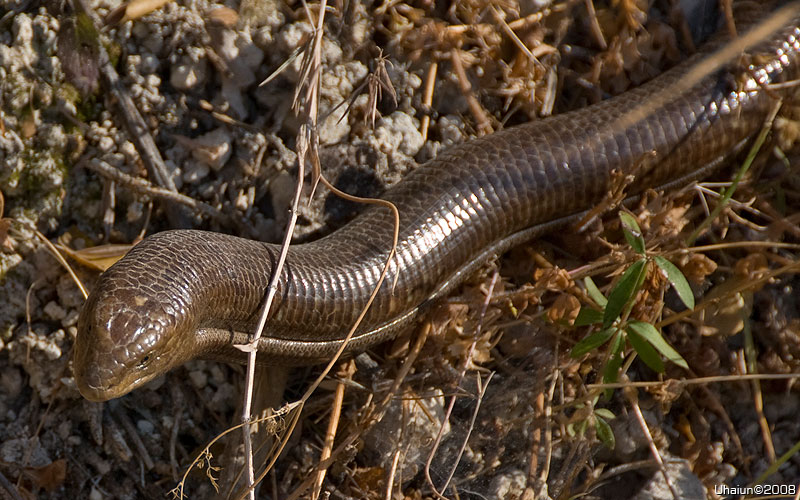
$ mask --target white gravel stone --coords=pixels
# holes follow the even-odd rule
[[[179,90],[191,90],[197,88],[202,87],[206,81],[208,72],[205,60],[198,60],[188,57],[184,57],[179,64],[172,67],[170,78],[170,84],[175,88]]]
[[[52,319],[59,321],[66,317],[66,312],[57,302],[51,301],[45,305],[44,310],[45,314]]]
[[[376,128],[375,135],[375,140],[377,148],[388,155],[398,152],[409,157],[414,156],[422,146],[424,142],[418,126],[415,120],[406,114],[398,111],[381,119]]]

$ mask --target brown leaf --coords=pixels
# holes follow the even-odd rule
[[[381,467],[362,467],[354,469],[352,476],[355,482],[362,488],[367,491],[381,491],[386,473],[385,469]]]
[[[13,240],[8,236],[8,232],[11,225],[11,220],[7,219],[0,219],[0,247],[3,247],[9,250],[12,250],[14,246]]]
[[[62,486],[66,477],[66,459],[59,459],[46,466],[35,468],[31,467],[25,468],[25,473],[33,482],[37,487],[42,488],[49,492],[53,492]]]
[[[24,139],[29,139],[35,135],[36,135],[37,129],[36,117],[34,112],[29,111],[24,113],[21,119],[20,130],[21,134]]]
[[[687,262],[681,266],[681,269],[688,280],[696,284],[702,284],[707,276],[715,271],[718,265],[713,260],[702,254],[691,254]]]
[[[734,267],[735,274],[743,278],[750,278],[754,279],[763,272],[768,269],[768,262],[766,256],[762,253],[752,253],[747,256],[737,261]]]
[[[106,244],[79,250],[73,250],[59,243],[58,248],[68,255],[72,259],[85,266],[100,271],[105,271],[126,254],[133,246],[129,244]]]
[[[564,291],[573,283],[567,271],[556,267],[552,268],[538,268],[534,273],[534,279],[536,280],[535,287],[540,290],[557,291]]]
[[[752,291],[748,290],[740,292],[736,292],[749,278],[733,278],[716,286],[705,294],[705,301],[717,299],[717,301],[694,315],[703,326],[700,330],[702,335],[709,336],[714,335],[731,336],[736,334],[742,330],[744,325],[744,318],[749,317],[752,306]]]
[[[216,7],[206,12],[207,19],[211,22],[217,25],[230,29],[234,28],[239,18],[238,13],[233,9],[226,7]]]
[[[580,303],[578,299],[572,295],[568,294],[561,294],[547,312],[548,318],[552,323],[563,322],[572,325],[580,310]]]
[[[114,9],[106,16],[105,21],[106,25],[114,25],[121,24],[130,20],[133,20],[148,14],[153,11],[159,9],[170,0],[133,0],[125,3]]]

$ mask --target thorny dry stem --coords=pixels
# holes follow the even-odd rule
[[[472,87],[465,72],[459,50],[454,48],[450,53],[450,57],[453,68],[458,78],[460,89],[467,101],[470,110],[477,124],[479,134],[484,135],[492,133],[493,129],[490,119],[480,104],[472,91]]]
[[[590,390],[620,389],[629,388],[652,388],[665,387],[677,385],[681,386],[702,385],[707,385],[712,383],[731,382],[736,382],[756,380],[789,380],[800,379],[800,374],[738,374],[736,375],[715,376],[677,379],[673,379],[658,381],[625,382],[607,383],[587,384],[585,387]],[[587,396],[588,401],[593,396]]]
[[[710,251],[740,248],[758,248],[781,249],[789,249],[793,250],[800,249],[800,244],[770,241],[735,241],[696,246],[663,251],[654,254],[666,257],[670,257],[678,255],[689,255],[708,252]],[[610,258],[608,257],[599,259],[588,265],[580,266],[567,272],[572,280],[576,281],[586,277],[604,275],[618,269],[619,265]],[[693,311],[698,311],[697,305]]]
[[[536,407],[541,413],[544,422],[543,439],[541,430],[537,429],[534,433],[531,442],[531,449],[529,453],[528,488],[532,488],[538,499],[547,496],[547,482],[550,472],[552,457],[552,422],[553,402],[557,384],[561,378],[557,365],[552,371],[550,384],[546,396],[542,393],[537,398]],[[539,469],[539,456],[545,457]],[[559,359],[557,344],[554,359]]]
[[[271,415],[261,418],[231,426],[213,438],[193,460],[174,489],[170,492],[174,498],[179,499],[187,498],[184,492],[185,485],[189,475],[194,468],[204,469],[200,463],[206,463],[208,469],[218,470],[217,466],[212,468],[210,460],[212,446],[230,433],[249,426],[267,423],[277,423],[278,429],[275,435],[281,439],[272,448],[277,449],[283,449],[291,434],[284,430],[294,426],[299,418],[301,409],[299,403],[288,403]],[[279,454],[279,452],[273,453],[274,457],[267,467],[271,467]]]
[[[291,241],[299,207],[305,174],[305,164],[311,147],[312,158],[316,159],[317,137],[315,133],[318,113],[318,105],[321,64],[321,47],[326,0],[322,0],[319,16],[315,28],[312,49],[304,51],[304,63],[299,85],[296,90],[294,106],[296,111],[300,109],[298,98],[302,88],[306,90],[303,109],[305,113],[306,123],[301,126],[297,140],[297,156],[298,168],[297,183],[292,205],[290,219],[286,229],[278,260],[268,287],[263,309],[253,339],[247,348],[248,357],[242,418],[242,423],[251,420],[257,346],[268,317],[271,306],[278,289],[278,285]],[[251,500],[255,498],[255,482],[250,427],[243,427],[247,481],[247,494]],[[312,16],[307,10],[308,19],[313,25]],[[290,435],[293,429],[289,428],[287,435]]]
[[[729,291],[730,295],[748,290],[755,289],[765,284],[775,277],[800,271],[800,261],[794,261],[775,270],[765,273],[758,278],[752,281],[747,281]],[[705,300],[697,304],[693,310],[685,310],[674,314],[653,325],[660,330],[665,326],[676,322],[700,311],[718,302],[721,298],[713,298],[715,299]]]
[[[298,179],[290,219],[280,253],[267,294],[255,337],[247,347],[243,348],[248,354],[247,376],[242,417],[243,422],[250,420],[257,346],[267,320],[271,304],[277,291],[277,282],[280,277],[291,240],[302,191],[305,160],[310,157],[313,171],[313,181],[312,196],[318,182],[322,183],[335,194],[348,200],[364,203],[382,205],[392,210],[394,218],[394,228],[392,245],[382,272],[370,297],[333,358],[299,401],[300,409],[329,372],[345,350],[349,341],[361,323],[384,281],[396,249],[399,229],[399,215],[394,205],[383,200],[356,197],[342,192],[329,183],[322,175],[319,167],[318,146],[318,137],[315,131],[317,122],[321,68],[321,49],[326,1],[322,0],[311,46],[304,54],[304,62],[302,74],[295,98],[295,107],[302,105],[307,121],[302,127],[297,142],[298,164]],[[255,480],[252,459],[252,445],[249,427],[243,427],[246,460],[248,495],[253,499],[255,485],[261,481],[279,455],[286,441],[282,442],[274,456],[273,460]],[[306,91],[304,97],[300,100],[300,91],[303,87]],[[286,432],[287,440],[293,429],[291,425]],[[307,15],[312,19],[311,13],[307,9]]]

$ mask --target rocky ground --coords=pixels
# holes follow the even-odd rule
[[[143,389],[103,405],[81,399],[71,375],[70,356],[83,295],[44,241],[79,250],[102,245],[90,264],[67,260],[89,289],[102,268],[141,236],[181,224],[275,242],[282,238],[296,176],[296,138],[304,120],[291,109],[296,90],[310,77],[303,72],[303,49],[312,36],[320,5],[268,0],[172,2],[139,18],[138,4],[103,0],[88,3],[0,1],[0,214],[0,414],[0,498],[160,498],[170,491],[205,445],[234,420],[243,377],[241,368],[204,361],[192,362]],[[664,335],[689,363],[690,373],[670,364],[661,376],[638,361],[626,366],[625,382],[656,381],[647,387],[619,389],[592,409],[589,384],[597,383],[606,355],[602,348],[575,360],[568,353],[587,330],[559,325],[586,293],[581,276],[592,275],[603,291],[635,256],[622,238],[615,210],[583,235],[564,233],[513,250],[475,275],[428,319],[434,330],[378,425],[365,426],[364,413],[387,394],[415,338],[415,331],[357,361],[358,370],[347,387],[338,436],[361,436],[336,456],[321,489],[335,498],[431,498],[450,476],[447,498],[673,498],[660,469],[681,498],[721,497],[718,485],[800,483],[800,460],[792,453],[768,468],[800,440],[799,399],[792,379],[743,380],[742,373],[798,374],[800,320],[795,279],[798,189],[791,158],[784,164],[765,149],[753,175],[700,242],[719,246],[674,256],[698,297],[723,297],[718,304],[664,329]],[[492,130],[587,105],[640,84],[687,56],[690,32],[708,29],[699,3],[685,17],[665,2],[598,4],[589,12],[584,2],[338,2],[328,4],[321,47],[319,142],[322,170],[342,191],[373,196],[443,149]],[[318,462],[336,386],[331,377],[304,407],[299,426],[260,492],[264,499],[311,495],[303,486]],[[646,237],[662,251],[676,250],[705,216],[697,188],[663,196],[651,193],[635,210]],[[320,191],[300,208],[295,241],[308,241],[344,225],[359,208]],[[639,302],[669,315],[682,306],[655,277]],[[290,400],[302,394],[319,368],[294,370],[285,396]],[[191,499],[213,496],[210,480],[199,471],[190,475],[185,494]],[[153,145],[132,135],[137,118],[123,109],[129,99]],[[670,380],[723,377],[682,385]],[[158,186],[184,195],[165,198]],[[663,466],[653,460],[652,447],[659,449]],[[431,452],[441,426],[444,439]],[[765,243],[743,248],[742,241]]]

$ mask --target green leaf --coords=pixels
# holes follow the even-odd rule
[[[612,340],[609,360],[603,370],[603,383],[614,383],[618,381],[619,370],[623,362],[622,352],[624,345],[624,340],[622,335],[618,333]],[[607,389],[604,393],[607,399],[610,398],[613,393],[613,389]]]
[[[573,321],[573,326],[585,326],[602,323],[603,319],[603,312],[589,307],[583,306],[580,310],[574,322]]]
[[[578,358],[600,346],[607,342],[616,330],[614,328],[610,328],[599,331],[587,336],[576,344],[571,351],[571,357]]]
[[[605,307],[607,303],[607,299],[600,291],[596,285],[590,277],[586,277],[584,280],[584,285],[585,283],[587,293],[594,302],[601,307]]]
[[[605,446],[612,450],[615,448],[615,437],[611,428],[609,424],[602,418],[595,416],[594,423],[595,431],[598,438]]]
[[[632,264],[623,274],[614,288],[609,295],[608,302],[604,312],[603,325],[604,329],[610,327],[623,311],[628,303],[634,298],[644,276],[646,260],[640,259]]]
[[[627,212],[621,211],[619,214],[622,224],[623,233],[628,243],[633,249],[633,250],[642,255],[645,255],[645,242],[642,236],[642,232],[634,217]]]
[[[596,408],[594,411],[595,414],[607,420],[614,420],[617,416],[612,412],[606,408]]]
[[[657,255],[654,260],[660,269],[665,273],[668,280],[675,290],[681,300],[688,309],[693,309],[695,305],[693,293],[689,284],[685,277],[682,273],[675,265],[665,258]]]
[[[669,361],[688,370],[688,365],[678,352],[673,349],[666,341],[655,327],[651,324],[639,321],[631,321],[627,326],[629,330],[632,330],[643,338],[659,352]]]
[[[628,340],[641,359],[653,370],[658,373],[664,373],[664,364],[655,348],[650,344],[634,330],[630,327],[626,330]]]

